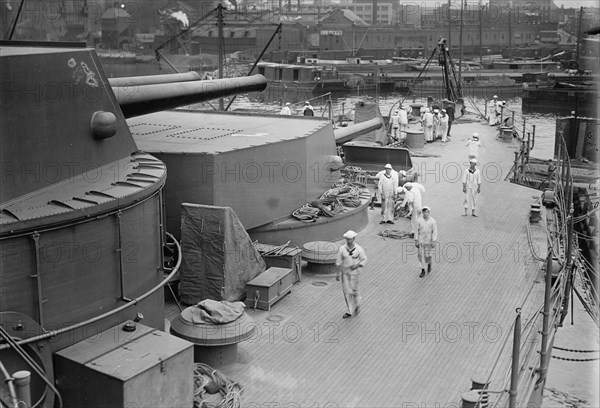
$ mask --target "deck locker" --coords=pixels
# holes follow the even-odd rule
[[[288,268],[293,269],[294,275],[294,279],[293,283],[297,283],[301,282],[302,266],[302,249],[295,247],[287,247],[277,250],[278,246],[258,243],[255,246],[265,262],[267,268],[273,267]]]
[[[55,355],[55,366],[56,382],[63,398],[65,407],[79,408],[132,407],[168,407],[193,408],[193,344],[187,341],[158,330],[128,321],[128,328],[135,327],[133,331],[122,330],[125,325],[121,324],[59,351]]]
[[[294,270],[290,268],[271,267],[246,284],[246,298],[245,303],[248,307],[257,309],[270,310],[272,305],[286,294],[291,292],[291,289],[294,282]]]

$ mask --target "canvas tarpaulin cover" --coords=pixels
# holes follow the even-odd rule
[[[231,208],[182,203],[181,232],[182,260],[181,264],[179,293],[182,302],[186,304],[196,304],[204,299],[224,300],[232,302],[242,300],[245,294],[245,284],[266,270],[266,264],[254,246],[243,226]]]

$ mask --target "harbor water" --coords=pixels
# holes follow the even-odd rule
[[[358,88],[351,93],[341,94],[325,94],[318,97],[300,92],[291,84],[283,89],[272,89],[268,88],[260,94],[251,94],[247,96],[238,96],[230,109],[237,110],[263,111],[267,113],[277,113],[286,102],[290,102],[298,115],[306,100],[310,100],[315,109],[315,114],[319,116],[328,116],[327,101],[331,100],[332,112],[334,117],[352,110],[356,102],[367,99],[378,102],[382,115],[389,116],[392,108],[400,102],[406,105],[415,102],[425,103],[427,96],[442,97],[439,95],[428,93],[406,95],[401,93],[380,94],[374,91],[366,92]],[[506,102],[506,117],[511,116],[515,111],[515,123],[517,127],[522,126],[522,118],[527,124],[527,128],[531,132],[531,125],[535,125],[535,146],[532,156],[542,159],[548,159],[553,157],[556,115],[549,113],[528,113],[521,116],[521,88],[505,89],[490,87],[482,87],[474,88],[467,85],[465,89],[465,94],[473,95],[465,98],[465,103],[468,111],[484,113],[486,103],[495,95]],[[102,63],[107,75],[111,77],[123,77],[130,76],[168,74],[173,73],[173,69],[164,62],[158,62],[152,58],[144,63],[128,64],[123,63],[116,59],[103,59]],[[217,107],[216,103],[201,104],[206,108]],[[469,135],[457,135],[461,140]],[[190,65],[189,70],[195,68]]]
[[[507,98],[507,95],[499,94],[499,99],[506,102],[504,117],[512,117],[514,111],[515,126],[522,132],[523,121],[525,121],[526,132],[532,132],[535,125],[535,145],[531,156],[541,159],[551,159],[554,155],[555,125],[559,115],[547,113],[521,113],[521,97],[515,97]],[[308,98],[314,107],[316,116],[329,117],[329,108],[327,102],[331,99],[332,115],[335,119],[338,115],[350,113],[357,102],[366,100],[378,102],[381,113],[384,117],[388,117],[393,109],[397,108],[400,102],[405,106],[415,103],[426,104],[426,96],[412,95],[405,95],[398,93],[382,95],[375,95],[371,92],[366,94],[338,96],[328,94],[318,97]],[[299,115],[305,100],[260,101],[246,97],[238,97],[232,106],[232,110],[242,110],[261,111],[267,113],[278,113],[285,102],[291,102],[294,113]],[[492,94],[465,98],[465,104],[468,112],[484,114],[486,106],[494,95]],[[470,135],[462,135],[454,134],[454,140],[460,140],[467,139]]]

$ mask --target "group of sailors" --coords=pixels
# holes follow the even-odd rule
[[[437,239],[437,225],[434,219],[430,216],[430,211],[429,207],[423,205],[423,195],[425,192],[425,188],[422,184],[415,182],[406,182],[401,186],[399,186],[399,177],[405,178],[407,173],[402,170],[398,172],[394,170],[389,163],[384,166],[384,170],[379,172],[376,176],[378,180],[377,188],[381,198],[381,211],[382,219],[379,224],[394,224],[394,214],[397,207],[408,209],[406,216],[410,218],[412,231],[415,240],[415,244],[418,249],[418,257],[421,270],[420,277],[424,277],[426,273],[431,272],[431,253]],[[399,198],[401,193],[404,193],[404,198],[401,203]]]
[[[454,119],[453,115],[453,111],[451,107],[447,109],[441,109],[434,107],[427,107],[421,114],[419,120],[422,126],[426,143],[432,143],[436,140],[440,139],[444,143],[449,141],[451,126]],[[406,138],[406,134],[409,122],[409,116],[411,112],[410,108],[406,108],[401,104],[399,109],[395,110],[390,118],[390,135],[393,142],[404,142]]]
[[[310,103],[309,101],[306,101],[303,108],[301,112],[303,117],[304,116],[314,116],[314,109]],[[290,102],[286,102],[285,106],[282,108],[279,114],[282,115],[288,115],[286,116],[292,115],[292,110]]]
[[[404,141],[406,138],[406,130],[408,126],[408,116],[410,111],[401,104],[400,105],[399,109],[394,111],[393,114],[390,118],[390,128],[391,138],[395,141]]]
[[[433,143],[436,139],[441,139],[442,143],[446,143],[451,136],[450,134],[451,124],[453,119],[446,109],[441,109],[430,107],[425,109],[421,116],[420,121],[423,127],[424,135],[426,143]]]

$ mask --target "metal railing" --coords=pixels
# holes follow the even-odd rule
[[[534,254],[534,258],[540,263],[540,270],[545,272],[545,285],[543,305],[530,304],[526,307],[529,297],[537,283],[533,282],[529,292],[516,312],[516,316],[504,340],[495,362],[487,377],[487,382],[494,390],[482,392],[475,406],[482,407],[483,398],[489,406],[514,408],[528,405],[532,395],[542,393],[547,373],[554,334],[561,325],[568,311],[569,301],[573,296],[575,274],[578,265],[573,263],[572,254],[576,249],[573,230],[573,209],[572,205],[573,187],[569,160],[565,144],[561,137],[562,142],[559,151],[559,159],[556,169],[552,173],[554,185],[554,192],[556,235],[548,234],[548,253],[544,260]],[[559,256],[560,271],[553,277],[553,261]],[[512,340],[512,353],[507,347]],[[545,270],[540,262],[545,261]],[[522,325],[522,317],[526,323]]]

